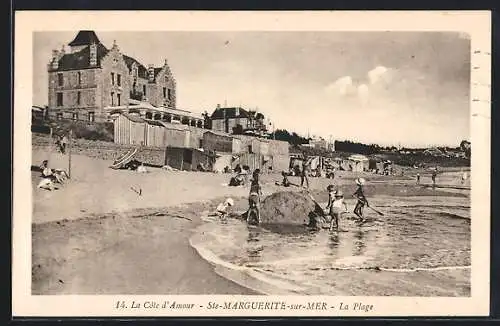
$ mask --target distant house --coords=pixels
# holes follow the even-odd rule
[[[212,130],[222,132],[229,133],[233,133],[233,128],[241,128],[241,131],[248,128],[250,121],[250,116],[248,111],[240,107],[231,107],[223,108],[218,105],[210,117],[212,124]]]
[[[249,110],[239,107],[227,107],[223,108],[219,104],[210,117],[212,130],[233,134],[243,134],[247,135],[265,137],[269,136],[265,120],[264,115],[253,110]]]
[[[311,139],[309,142],[310,147],[318,149],[322,149],[327,150],[329,149],[329,145],[327,141],[326,140],[322,138],[317,138],[319,139]]]
[[[360,172],[367,171],[369,168],[369,160],[366,156],[357,154],[353,155],[351,155],[348,159],[351,171]]]

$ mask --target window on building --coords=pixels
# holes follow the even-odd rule
[[[163,87],[163,97],[166,98],[167,94],[166,95],[167,91],[166,93],[166,87]]]
[[[111,106],[114,106],[114,92],[111,92],[110,96],[111,94]]]
[[[143,95],[146,96],[146,85],[143,85]]]
[[[58,80],[58,86],[63,86],[64,82],[63,73],[59,73],[57,74]]]
[[[121,94],[117,93],[117,105],[120,106],[121,104]]]
[[[171,100],[172,94],[171,89],[168,89],[168,100]]]
[[[115,83],[115,74],[113,73],[111,73],[111,84],[114,85]]]
[[[63,93],[59,92],[58,94],[57,92],[57,106],[63,106]]]
[[[77,75],[77,81],[78,85],[81,85],[82,81],[82,79],[81,72],[78,72]]]
[[[79,120],[78,119],[78,113],[73,113],[72,115],[72,119],[75,121]]]
[[[81,103],[81,93],[79,90],[77,93],[77,105],[80,105]]]
[[[248,145],[248,153],[253,153],[253,150],[252,145]]]
[[[62,120],[63,116],[63,113],[57,113],[56,116],[57,121],[58,120]]]
[[[89,112],[88,115],[88,119],[90,122],[94,122],[95,120],[95,116],[94,112]]]
[[[199,142],[199,148],[203,148],[203,139],[200,139]]]
[[[117,85],[120,86],[121,86],[121,75],[119,74],[117,74]]]

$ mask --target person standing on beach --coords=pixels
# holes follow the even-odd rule
[[[67,135],[65,135],[60,138],[60,149],[62,154],[65,154],[66,152],[66,146],[68,142],[68,140],[66,136]]]
[[[303,187],[304,183],[305,180],[306,182],[306,188],[309,188],[309,183],[307,174],[308,170],[308,164],[304,162],[302,166],[301,172],[300,177],[301,175],[301,182],[300,186]]]
[[[462,174],[461,184],[462,183],[463,185],[467,179],[468,175],[467,176],[467,172],[464,171]]]
[[[253,173],[253,178],[251,182],[249,196],[249,207],[247,217],[247,222],[249,222],[250,212],[255,209],[257,216],[258,223],[259,225],[261,221],[260,214],[260,198],[262,194],[262,189],[259,182],[259,174],[257,170]]]
[[[436,184],[436,177],[438,172],[438,168],[436,167],[432,172],[431,178],[432,180],[433,186],[431,187],[435,188]]]
[[[354,214],[360,218],[360,222],[362,222],[365,220],[363,214],[363,209],[365,205],[369,207],[369,204],[364,194],[363,190],[363,186],[365,183],[365,179],[361,178],[357,178],[355,181],[358,186],[357,190],[355,191],[353,195],[357,200],[357,202],[353,212],[354,212]]]
[[[335,229],[338,230],[339,224],[339,218],[341,214],[347,212],[348,210],[347,205],[344,201],[344,196],[342,190],[338,190],[334,192],[334,198],[330,206],[330,211],[329,213],[331,217],[330,226],[330,230],[331,232],[334,228],[334,224],[335,225]],[[341,209],[344,208],[344,210]]]
[[[419,185],[420,183],[420,175],[421,174],[417,173],[416,178],[416,184]]]

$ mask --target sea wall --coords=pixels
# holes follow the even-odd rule
[[[101,141],[94,141],[82,139],[73,139],[72,147],[71,150],[72,154],[83,155],[89,157],[100,159],[113,161],[126,152],[135,147],[134,145],[125,145]],[[134,158],[146,164],[158,166],[163,166],[165,162],[165,148],[143,147],[142,146]],[[54,142],[48,135],[32,133],[32,149],[35,150],[56,151],[57,149]]]

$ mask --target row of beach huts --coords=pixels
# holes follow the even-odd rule
[[[289,144],[283,141],[244,135],[234,135],[187,125],[155,120],[145,119],[137,115],[120,113],[113,116],[114,130],[114,142],[118,144],[136,146],[166,152],[161,162],[147,162],[157,165],[166,165],[179,170],[198,170],[202,169],[208,171],[221,172],[227,169],[234,169],[237,165],[248,166],[251,170],[258,169],[264,172],[288,170],[290,162]]]

